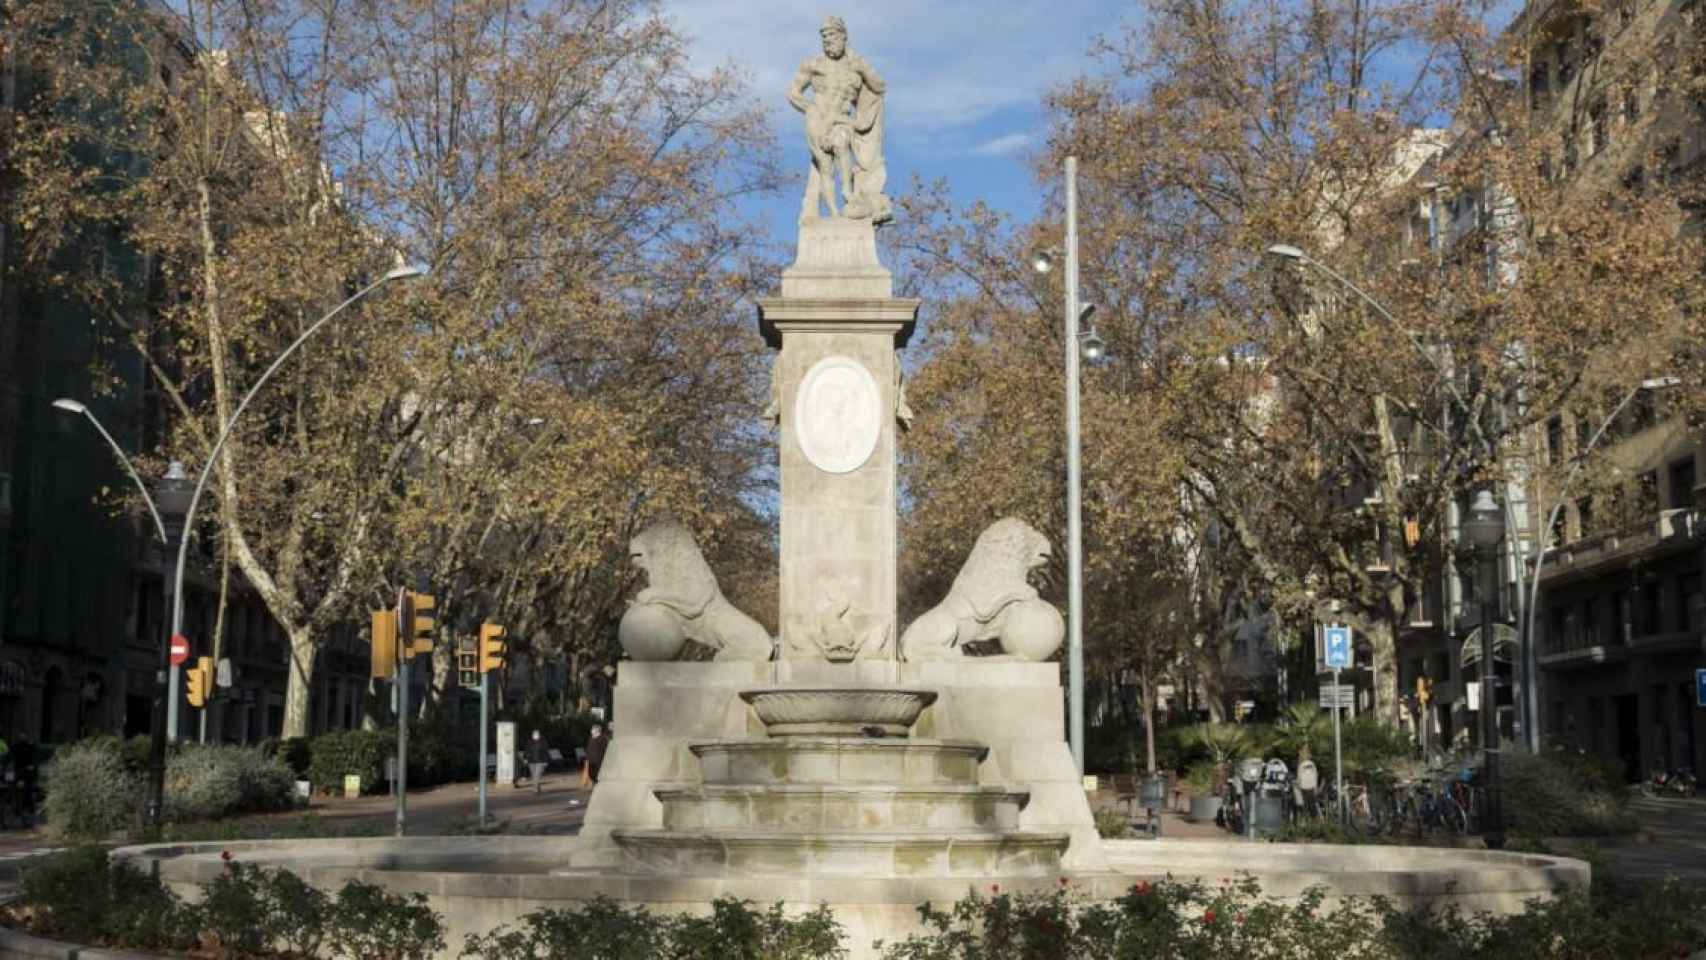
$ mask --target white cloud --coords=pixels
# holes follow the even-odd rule
[[[973,153],[986,156],[1003,156],[1016,153],[1030,146],[1033,140],[1032,135],[1025,133],[1012,133],[993,138],[975,147]]]
[[[1097,33],[1116,31],[1121,23],[1103,4],[1072,0],[997,0],[868,0],[846,18],[852,47],[868,58],[890,85],[886,113],[891,129],[941,130],[975,124],[997,111],[1015,107],[1034,108],[1047,89],[1090,66],[1085,53]],[[692,41],[692,55],[702,69],[731,61],[749,71],[755,96],[779,111],[784,109],[786,88],[799,63],[816,52],[824,10],[783,0],[672,0],[663,10]]]

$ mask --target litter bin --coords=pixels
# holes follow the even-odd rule
[[[1250,813],[1252,821],[1251,828],[1254,835],[1263,836],[1271,836],[1280,833],[1284,829],[1286,816],[1284,795],[1270,795],[1257,791],[1252,794],[1253,801]]]

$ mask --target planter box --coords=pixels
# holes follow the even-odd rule
[[[1187,819],[1193,822],[1214,822],[1222,804],[1222,798],[1214,795],[1191,797],[1189,804],[1189,811]]]

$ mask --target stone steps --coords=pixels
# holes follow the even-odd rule
[[[1058,873],[1060,856],[1068,844],[1068,834],[993,830],[960,831],[891,830],[868,832],[779,833],[772,831],[685,831],[664,829],[613,831],[612,837],[624,853],[625,862],[644,872],[688,876],[822,876],[874,878],[959,877],[968,878],[1046,876]]]
[[[689,747],[701,763],[704,784],[770,784],[864,785],[877,784],[912,786],[936,784],[976,785],[979,764],[988,751],[984,745],[969,741],[882,738],[790,737],[786,738],[740,738],[690,742]]]
[[[963,784],[896,785],[788,784],[728,784],[657,790],[655,794],[664,806],[664,829],[683,831],[708,830],[770,830],[797,833],[825,831],[928,829],[946,831],[1015,830],[1028,794],[1000,787]]]

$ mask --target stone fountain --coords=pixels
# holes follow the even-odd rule
[[[1275,892],[1298,892],[1309,882],[1416,903],[1452,901],[1477,909],[1519,909],[1523,899],[1586,880],[1586,866],[1558,858],[1416,850],[1400,863],[1391,846],[1370,851],[1265,845],[1260,856],[1243,843],[1101,842],[1067,744],[1058,665],[1049,661],[1065,635],[1061,616],[1026,580],[1050,553],[1046,538],[1018,519],[1000,520],[981,534],[946,598],[903,630],[897,630],[897,440],[911,419],[897,357],[912,333],[920,301],[898,298],[876,252],[875,228],[890,215],[881,150],[884,82],[869,63],[846,47],[846,28],[833,17],[822,29],[823,53],[802,64],[789,100],[804,113],[812,159],[795,263],[782,274],[780,296],[758,302],[759,327],[776,356],[767,418],[778,428],[781,498],[779,637],[727,601],[688,529],[665,521],[635,537],[631,554],[649,580],[621,622],[612,742],[578,838],[485,837],[163,846],[125,850],[183,890],[221,871],[221,850],[287,866],[328,888],[354,877],[425,895],[449,920],[452,943],[534,910],[604,896],[663,909],[701,910],[725,894],[807,910],[828,902],[847,931],[853,958],[869,957],[873,938],[895,939],[917,929],[919,902],[952,903],[972,886],[1043,890],[1069,875],[1088,898],[1112,898],[1145,875],[1224,876],[1251,869]],[[690,644],[711,659],[680,659]]]

